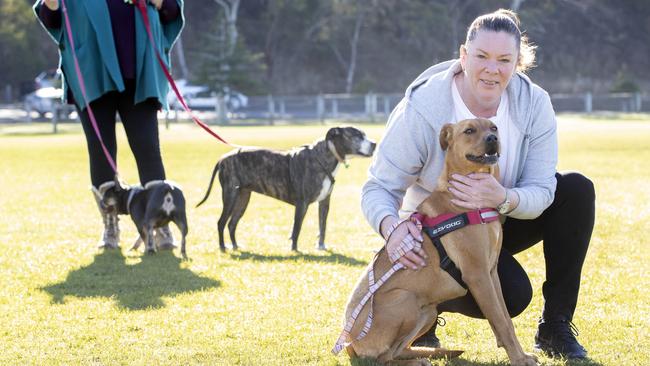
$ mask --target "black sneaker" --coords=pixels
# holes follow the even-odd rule
[[[535,336],[535,344],[534,349],[543,352],[552,357],[562,357],[568,359],[583,359],[587,357],[587,352],[585,348],[579,344],[576,338],[579,334],[577,329],[573,323],[567,320],[562,319],[551,321],[541,320],[538,327],[538,331]]]
[[[412,346],[418,347],[441,348],[441,343],[439,339],[436,335],[435,332],[438,325],[443,326],[447,325],[445,319],[441,317],[437,317],[436,321],[431,328],[431,329],[415,340],[412,344]]]

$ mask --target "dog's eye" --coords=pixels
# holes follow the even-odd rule
[[[495,126],[491,126],[490,129],[491,131],[495,132],[499,129]]]
[[[470,134],[476,133],[475,132],[477,131],[473,128],[467,128],[467,129],[462,132],[469,135]]]

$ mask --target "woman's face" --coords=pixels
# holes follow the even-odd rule
[[[461,63],[465,73],[464,87],[482,107],[488,108],[498,104],[502,93],[506,88],[516,68],[518,57],[518,49],[515,37],[507,32],[499,32],[479,30],[475,39],[460,47]]]

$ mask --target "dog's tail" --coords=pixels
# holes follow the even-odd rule
[[[195,207],[198,207],[206,201],[209,196],[216,175],[218,171],[220,162],[216,162],[209,184],[207,191],[204,197]]]

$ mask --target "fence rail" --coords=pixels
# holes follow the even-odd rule
[[[209,102],[193,108],[204,121],[211,123],[226,124],[231,123],[247,123],[251,121],[273,125],[276,121],[327,120],[359,120],[377,122],[383,122],[404,96],[400,93],[369,93],[367,94],[323,94],[308,96],[274,96],[270,95],[247,97],[247,103],[236,109],[228,110],[226,102],[218,96],[214,97],[214,103]],[[607,94],[578,93],[574,94],[552,94],[551,99],[556,112],[592,113],[605,111],[629,113],[650,112],[650,94],[634,93],[615,93]],[[44,114],[46,119],[52,120],[54,132],[57,123],[63,120],[76,117],[76,113],[71,113],[73,109],[60,103],[54,103],[53,111]],[[19,122],[37,117],[39,113],[28,110],[20,110],[20,105],[15,105],[13,121]],[[173,110],[165,114],[166,123],[176,120],[190,118],[184,111]],[[4,112],[0,114],[0,121],[12,121],[4,117],[8,111],[0,107]]]
[[[319,120],[334,119],[384,121],[401,99],[403,94],[394,93],[388,94],[370,93],[366,94],[322,94],[311,96],[257,96],[249,97],[246,105],[234,110],[220,110],[219,106],[227,105],[216,97],[212,106],[201,110],[212,113],[218,123],[225,124],[232,120],[262,120],[269,124],[273,124],[278,120]],[[567,112],[590,113],[603,111],[622,112],[650,112],[650,96],[639,93],[623,93],[601,94],[583,93],[585,94],[551,94],[552,103],[556,112]],[[183,118],[183,112],[173,111],[166,115],[170,119]]]

